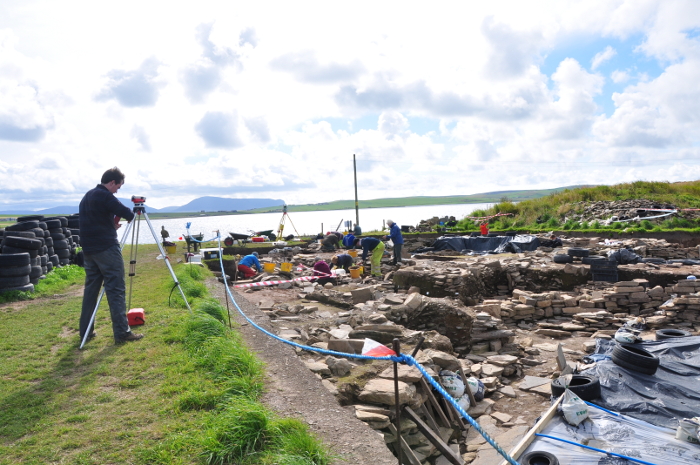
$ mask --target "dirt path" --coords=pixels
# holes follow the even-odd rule
[[[310,371],[296,353],[294,348],[269,337],[251,325],[243,318],[230,301],[227,302],[234,320],[241,325],[240,332],[251,350],[267,365],[267,390],[263,401],[282,416],[299,418],[308,424],[311,430],[320,437],[339,457],[335,464],[384,465],[395,464],[396,460],[384,443],[383,437],[355,417],[353,408],[340,406],[333,395],[323,386],[320,379]],[[267,330],[272,330],[269,318],[241,294],[234,291],[234,297],[241,308],[251,320]],[[221,284],[212,279],[208,282],[212,294],[226,306],[225,291]]]

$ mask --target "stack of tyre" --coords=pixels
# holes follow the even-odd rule
[[[80,246],[79,214],[74,214],[67,217],[67,229],[71,232],[71,236],[73,243],[76,247]]]
[[[46,244],[46,237],[45,224],[39,220],[44,218],[36,215],[18,218],[18,223],[5,228],[0,246],[0,293],[10,290],[33,291],[33,286],[44,277],[48,270],[48,248]]]
[[[72,231],[68,226],[68,219],[63,216],[58,217],[44,218],[52,242],[55,256],[51,256],[54,266],[71,264],[75,253],[76,242],[73,237]]]

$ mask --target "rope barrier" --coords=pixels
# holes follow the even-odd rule
[[[364,360],[379,360],[390,361],[396,363],[404,363],[410,366],[415,366],[425,378],[467,421],[470,425],[476,429],[493,448],[512,465],[520,465],[511,457],[482,429],[476,421],[467,414],[444,388],[436,382],[418,362],[410,355],[405,354],[381,356],[372,356],[346,353],[304,345],[282,338],[277,335],[270,332],[260,326],[247,316],[240,307],[234,298],[228,285],[224,270],[222,254],[219,254],[219,260],[225,287],[227,293],[238,312],[250,325],[268,336],[285,344],[304,350],[317,353]],[[220,248],[221,246],[220,233],[216,237]],[[471,389],[467,385],[465,389]]]

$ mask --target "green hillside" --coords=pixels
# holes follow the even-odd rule
[[[487,209],[473,212],[474,217],[492,217],[488,220],[492,230],[541,230],[638,229],[647,230],[696,229],[700,228],[700,213],[691,209],[700,209],[700,181],[670,183],[637,181],[637,182],[606,186],[583,187],[566,189],[540,198],[524,200],[516,204],[509,200],[500,202]],[[589,221],[584,219],[596,206],[601,210],[623,204],[624,200],[657,205],[662,208],[690,209],[664,218],[647,219],[631,222],[612,222],[608,224],[598,219]],[[466,219],[459,222],[458,228],[466,230],[478,230],[478,222]],[[493,217],[500,214],[511,214],[508,216]],[[599,217],[612,217],[610,213]],[[616,205],[603,203],[616,202]]]

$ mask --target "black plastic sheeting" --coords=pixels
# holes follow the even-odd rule
[[[517,253],[525,251],[534,251],[541,245],[538,237],[530,235],[515,235],[517,236],[478,237],[456,236],[451,237],[445,236],[436,239],[432,246],[416,250],[415,253],[420,253],[431,251],[451,250],[466,254],[472,253],[483,254],[492,253],[496,254],[501,253]]]
[[[593,402],[607,409],[619,412],[655,425],[676,429],[680,419],[694,417],[700,415],[700,336],[673,338],[661,341],[641,342],[638,346],[658,356],[660,361],[659,367],[654,375],[647,375],[623,368],[615,364],[609,357],[616,342],[599,339],[594,359],[598,359],[595,367],[581,373],[597,376],[600,381],[602,399]]]

